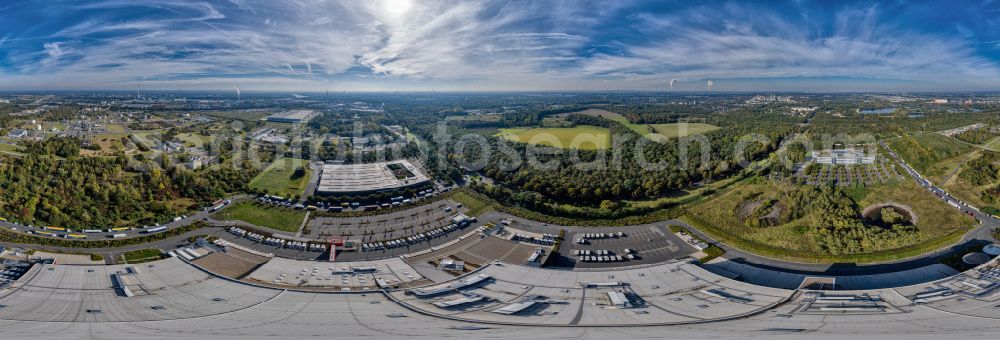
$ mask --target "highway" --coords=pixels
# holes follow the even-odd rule
[[[969,233],[963,241],[975,239],[980,239],[986,241],[994,241],[990,235],[993,228],[1000,226],[1000,221],[992,216],[982,212],[977,208],[956,198],[927,179],[914,169],[900,157],[883,141],[880,141],[882,146],[892,157],[896,162],[902,166],[907,173],[923,187],[933,193],[940,199],[946,203],[953,206],[981,222],[980,226],[973,232]],[[985,238],[981,237],[985,233]]]
[[[971,215],[981,222],[979,226],[973,230],[966,233],[957,244],[918,256],[892,261],[871,264],[803,263],[783,260],[752,254],[718,241],[706,234],[684,222],[678,220],[664,221],[669,225],[677,225],[685,228],[701,238],[725,250],[725,259],[758,267],[786,272],[834,276],[865,275],[894,272],[918,268],[939,263],[954,252],[964,250],[964,246],[973,242],[996,242],[992,236],[992,231],[1000,225],[1000,220],[979,211],[974,207],[955,198],[944,190],[927,180],[903,160],[883,142],[879,142],[889,154],[919,184],[934,194],[945,203],[952,202],[963,212]]]
[[[205,227],[192,230],[185,233],[157,241],[119,247],[103,248],[82,248],[51,246],[35,244],[12,243],[8,242],[0,242],[0,246],[3,246],[9,249],[14,248],[19,248],[50,252],[73,254],[99,254],[103,256],[106,264],[116,264],[120,254],[131,251],[145,249],[160,249],[166,251],[190,244],[187,239],[191,237],[203,235],[215,235],[225,233],[222,228],[216,227]]]
[[[211,211],[207,208],[194,212],[190,215],[186,215],[178,216],[178,219],[151,226],[143,226],[131,227],[127,230],[113,230],[105,228],[97,232],[84,233],[82,229],[68,228],[73,230],[56,230],[46,229],[45,226],[39,226],[27,225],[4,220],[0,222],[0,227],[15,231],[21,233],[34,234],[38,236],[47,236],[38,232],[51,233],[53,238],[59,238],[74,239],[65,236],[69,234],[80,235],[86,235],[86,237],[76,240],[95,240],[114,239],[113,235],[120,234],[125,234],[126,236],[119,239],[125,239],[139,237],[155,233],[149,231],[154,228],[161,227],[167,228],[159,232],[184,227],[190,225],[198,221],[207,221],[211,215],[230,206],[230,203],[217,211]],[[245,195],[238,195],[226,199],[232,202],[250,197]]]
[[[929,181],[911,167],[883,142],[881,142],[887,153],[916,181],[944,202],[957,206],[962,211],[973,216],[981,222],[978,227],[964,235],[956,245],[918,256],[874,264],[862,264],[801,263],[771,258],[746,252],[717,241],[683,221],[677,220],[662,221],[656,224],[676,225],[684,227],[701,238],[724,249],[726,253],[722,258],[759,267],[788,272],[830,275],[863,275],[885,273],[911,269],[936,264],[956,251],[962,250],[963,246],[971,242],[995,242],[991,234],[994,228],[1000,225],[1000,220],[979,211],[974,207],[963,202]],[[549,225],[498,212],[488,212],[479,217],[481,222],[493,220],[508,219],[520,221],[527,227],[535,231],[555,233],[562,229],[569,231],[586,230],[588,228]],[[211,219],[212,212],[203,209],[182,220],[163,224],[168,230],[189,225],[197,221],[205,221],[216,226],[222,226],[236,224]],[[44,230],[2,221],[0,227],[17,228],[18,232]],[[115,233],[103,232],[88,234],[88,239],[106,239]],[[144,229],[136,228],[125,233],[130,237],[142,236]],[[245,194],[229,198],[233,201],[249,199]]]

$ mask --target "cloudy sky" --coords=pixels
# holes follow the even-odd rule
[[[704,91],[710,79],[718,91],[1000,90],[1000,0],[857,2],[853,1],[731,2],[697,1],[584,1],[280,0],[239,0],[215,1],[153,0],[32,1],[5,0],[0,1],[0,89],[131,89],[139,84],[146,89],[222,89],[310,91],[480,90],[659,90]]]

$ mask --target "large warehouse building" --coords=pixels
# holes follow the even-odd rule
[[[816,163],[821,164],[848,165],[874,164],[876,160],[876,156],[874,151],[867,151],[860,149],[849,148],[847,149],[827,150],[819,151],[812,151],[812,157]]]
[[[289,111],[278,113],[269,116],[265,119],[269,122],[285,123],[302,124],[307,123],[316,116],[316,112],[311,110],[292,110]]]
[[[318,185],[317,194],[322,195],[354,195],[388,191],[396,189],[416,186],[428,183],[430,179],[422,171],[407,160],[397,160],[386,162],[363,164],[330,164],[324,165]]]

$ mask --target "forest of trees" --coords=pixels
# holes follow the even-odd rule
[[[916,227],[906,222],[902,215],[889,208],[883,210],[881,220],[865,223],[855,202],[840,189],[832,186],[791,186],[772,192],[761,192],[749,194],[743,197],[742,203],[736,207],[736,214],[742,214],[740,210],[752,203],[758,203],[753,211],[742,217],[748,227],[768,227],[798,221],[804,224],[820,251],[829,254],[848,254],[863,253],[900,247],[916,242],[919,236]],[[772,219],[760,219],[765,215],[771,213],[773,209],[780,209],[780,214]]]
[[[975,159],[970,160],[965,164],[965,168],[961,171],[960,176],[975,186],[982,186],[994,183],[1000,180],[1000,153],[984,150],[981,156]]]
[[[314,118],[307,124],[309,128],[313,129],[322,133],[328,133],[339,136],[348,137],[355,137],[355,120],[351,117],[336,113],[325,113]],[[371,134],[380,134],[387,138],[391,141],[394,140],[395,135],[372,119],[360,119],[358,124],[362,136],[367,136]]]
[[[184,212],[223,197],[228,193],[243,191],[256,171],[250,168],[239,169],[223,166],[206,170],[192,171],[176,165],[163,168],[153,160],[142,160],[121,154],[115,157],[69,157],[63,160],[51,157],[69,148],[66,139],[56,139],[26,148],[24,157],[6,157],[0,165],[0,205],[0,215],[25,223],[38,224],[50,224],[76,228],[101,228],[158,223]]]
[[[972,144],[983,144],[995,138],[1000,134],[995,133],[992,127],[983,127],[985,128],[971,129],[955,135],[953,137],[962,141]]]
[[[492,136],[491,130],[479,131],[489,142],[492,150],[488,164],[478,172],[490,179],[493,185],[479,184],[471,188],[500,202],[554,215],[613,219],[645,213],[650,209],[666,208],[666,206],[628,206],[618,203],[625,199],[642,200],[663,197],[695,186],[700,182],[728,177],[742,172],[735,150],[737,144],[744,144],[742,158],[749,160],[762,159],[777,148],[782,138],[794,130],[794,124],[764,119],[754,122],[728,122],[726,128],[707,133],[707,140],[710,145],[709,161],[702,163],[702,147],[698,141],[689,143],[687,153],[688,166],[681,166],[681,140],[675,139],[660,143],[650,141],[620,123],[593,116],[571,115],[566,118],[576,124],[608,127],[617,150],[567,150],[509,142]],[[482,157],[475,148],[460,151],[454,149],[454,145],[447,145],[450,164],[465,162],[475,162]],[[511,167],[512,155],[521,160],[527,160],[528,147],[545,152],[539,154],[539,162],[551,162],[555,167],[548,169],[535,167],[523,162],[518,167]],[[595,161],[608,167],[587,168],[576,166],[581,162]],[[663,167],[643,168],[641,158],[650,163],[663,162]],[[742,141],[751,132],[760,134],[761,141]]]
[[[969,160],[964,166],[959,176],[973,185],[980,187],[986,186],[987,188],[980,193],[980,198],[990,206],[981,207],[985,212],[996,215],[1000,215],[1000,210],[996,209],[1000,204],[1000,153],[984,150],[979,158]]]
[[[613,106],[605,107],[606,110],[620,114],[626,118],[630,123],[639,124],[652,124],[673,123],[677,122],[680,118],[696,115],[705,115],[713,112],[709,106],[694,106],[675,104],[664,104],[662,105],[635,105]]]
[[[552,161],[557,164],[554,169],[539,169],[526,165],[510,170],[507,165],[512,159],[499,152],[492,152],[492,158],[482,172],[488,177],[503,185],[538,194],[549,200],[576,203],[597,203],[607,199],[646,199],[660,197],[679,189],[688,188],[701,181],[726,177],[741,169],[737,164],[740,160],[736,153],[736,145],[753,127],[749,125],[735,126],[706,133],[710,146],[708,162],[702,163],[702,146],[694,141],[687,146],[687,166],[683,166],[681,140],[675,139],[662,143],[651,142],[619,123],[603,121],[610,129],[613,144],[620,145],[618,154],[612,150],[549,150],[554,154],[540,157],[542,162]],[[781,138],[791,132],[792,126],[771,126],[755,130],[766,138],[762,143],[744,142],[743,160],[760,159],[776,149]],[[504,142],[492,137],[493,150],[500,150],[500,143],[507,143],[521,159],[526,159],[527,145]],[[609,165],[603,169],[586,169],[577,166],[576,159],[584,162],[598,160]],[[667,166],[656,169],[643,169],[641,158],[650,163],[664,162]],[[573,116],[579,122],[602,118]],[[613,164],[620,156],[620,167]],[[476,155],[463,155],[471,159],[476,159]]]
[[[55,155],[63,158],[74,156],[78,156],[80,151],[81,140],[74,137],[54,137],[39,141],[28,141],[22,142],[25,153],[44,155]]]
[[[834,255],[843,254],[863,253],[887,249],[892,249],[915,243],[919,240],[919,234],[916,226],[901,223],[888,226],[870,225],[863,222],[854,202],[843,191],[830,187],[823,186],[809,194],[810,200],[806,208],[811,211],[808,222],[813,231],[814,239],[821,251]]]

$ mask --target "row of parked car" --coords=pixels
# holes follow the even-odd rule
[[[396,248],[413,244],[429,239],[443,236],[452,231],[459,229],[459,225],[454,224],[451,224],[441,227],[425,232],[406,237],[393,240],[385,241],[370,242],[362,244],[362,251],[371,251]]]
[[[274,237],[269,237],[244,230],[244,229],[236,227],[232,227],[228,229],[230,233],[240,237],[244,237],[253,241],[273,246],[299,250],[322,251],[328,250],[327,245],[321,244],[290,240]]]
[[[589,233],[579,234],[575,241],[578,244],[587,244],[588,240],[595,239],[621,238],[626,237],[626,235],[624,232],[619,232],[615,233],[611,232],[609,233]]]
[[[294,209],[315,211],[320,210],[332,212],[341,212],[347,209],[353,209],[366,211],[391,208],[412,203],[416,200],[424,198],[429,198],[437,194],[433,189],[427,189],[417,193],[414,198],[405,198],[401,196],[391,198],[390,202],[379,204],[364,205],[360,202],[345,202],[337,203],[323,202],[305,203],[294,200],[278,196],[264,195],[257,198],[258,202]]]
[[[531,236],[520,234],[516,234],[511,237],[511,241],[524,242],[541,245],[550,246],[555,244],[558,238],[558,235],[547,234],[543,234],[542,238],[538,238]]]
[[[579,249],[573,250],[573,255],[578,257],[578,260],[582,262],[617,262],[625,260],[635,260],[637,258],[632,249],[625,248],[622,253],[624,256],[615,254],[608,250],[583,250]]]

